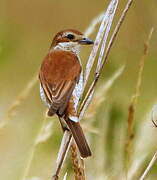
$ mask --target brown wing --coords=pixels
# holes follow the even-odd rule
[[[39,77],[41,84],[42,87],[46,96],[47,100],[51,107],[50,109],[50,113],[52,116],[55,112],[56,113],[60,115],[63,115],[64,112],[68,102],[71,96],[77,82],[79,78],[81,70],[81,67],[78,59],[76,55],[68,51],[54,50],[53,50],[46,56],[41,66]]]

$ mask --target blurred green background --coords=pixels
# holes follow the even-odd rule
[[[157,2],[154,0],[144,0],[142,1],[135,1],[126,18],[115,43],[109,56],[109,62],[104,68],[102,77],[98,85],[98,89],[107,81],[118,68],[125,64],[126,68],[121,76],[114,84],[106,96],[107,100],[102,103],[99,109],[95,109],[96,113],[92,119],[85,119],[85,124],[90,123],[92,127],[97,129],[100,133],[94,133],[86,131],[93,153],[93,157],[86,160],[87,179],[110,179],[121,180],[125,179],[124,162],[124,149],[126,136],[128,107],[132,96],[135,90],[136,81],[139,68],[138,65],[143,52],[144,43],[147,38],[151,28],[154,27],[154,31],[150,45],[149,53],[146,59],[143,75],[140,95],[136,110],[135,119],[135,141],[130,166],[135,168],[134,161],[135,159],[141,170],[136,169],[135,175],[132,179],[137,179],[144,169],[157,149],[157,131],[151,123],[151,119],[148,115],[152,107],[157,101],[157,37]],[[7,111],[12,103],[39,69],[42,60],[48,51],[52,39],[55,34],[62,29],[71,28],[77,29],[83,32],[88,26],[92,19],[106,9],[109,1],[97,0],[62,1],[60,0],[34,0],[30,1],[24,0],[1,0],[0,3],[0,102],[0,121],[2,122],[7,115]],[[35,139],[42,124],[44,117],[45,108],[40,99],[39,92],[39,82],[30,92],[26,100],[23,101],[17,109],[15,115],[11,118],[6,126],[0,129],[0,180],[22,180],[27,167]],[[52,134],[46,141],[37,145],[28,173],[27,180],[48,180],[50,176],[54,171],[56,158],[62,134],[57,118],[46,120],[53,123],[51,127]],[[72,179],[72,171],[70,161],[70,156],[67,161],[62,172],[61,180],[66,171],[68,174],[67,179]],[[91,49],[90,47],[84,47],[81,52],[83,64],[85,64]],[[123,0],[119,4],[115,18],[114,25],[127,1]],[[157,178],[157,167],[154,166],[147,179],[154,180]],[[94,33],[91,38],[95,37]],[[142,162],[138,163],[143,158]]]

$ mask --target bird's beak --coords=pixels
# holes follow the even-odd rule
[[[94,44],[94,40],[93,42],[92,40],[88,38],[84,38],[80,40],[79,39],[79,44],[86,45]]]

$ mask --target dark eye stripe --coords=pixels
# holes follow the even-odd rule
[[[74,39],[74,35],[73,34],[69,34],[68,33],[67,38],[71,40]]]

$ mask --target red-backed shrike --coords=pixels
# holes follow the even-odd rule
[[[59,118],[64,118],[67,125],[70,130],[77,145],[81,155],[83,158],[91,156],[91,152],[87,142],[84,135],[78,119],[76,107],[78,103],[81,93],[83,85],[83,77],[81,64],[79,56],[79,50],[81,45],[86,45],[93,44],[93,41],[89,39],[84,37],[82,33],[76,30],[68,29],[57,33],[53,40],[49,51],[47,55],[43,61],[39,74],[40,84],[40,92],[42,100],[45,102],[49,109],[47,114],[50,116],[57,114]]]

